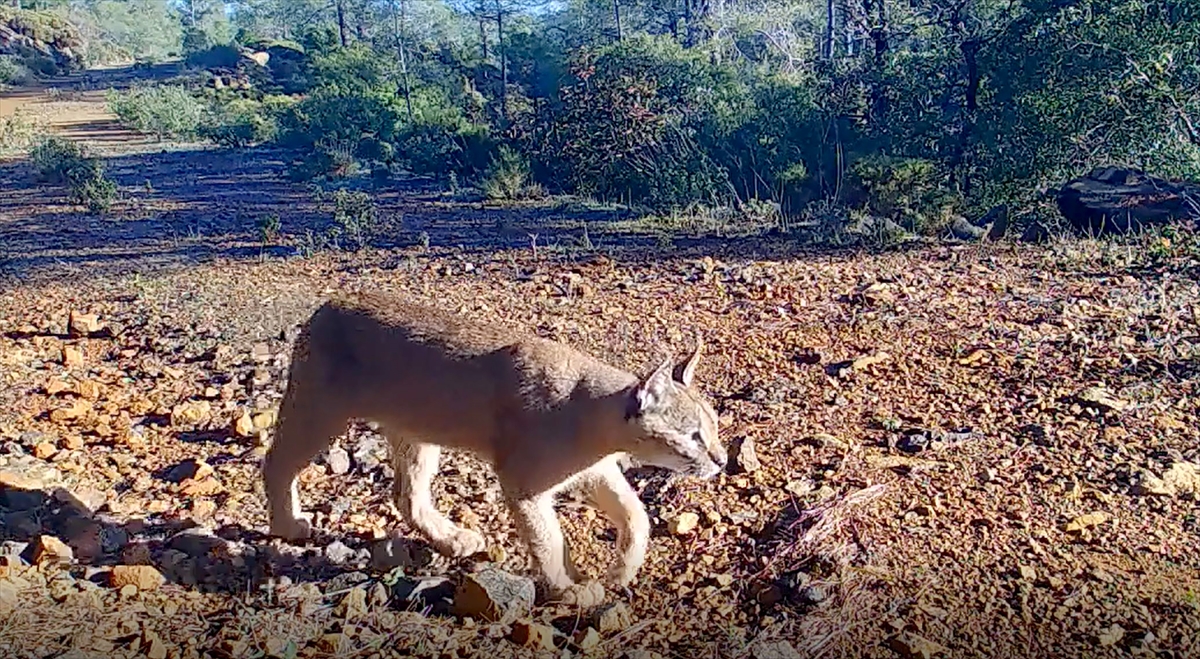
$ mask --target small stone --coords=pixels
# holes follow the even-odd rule
[[[133,586],[138,592],[148,592],[156,590],[166,582],[165,577],[155,567],[148,565],[119,565],[113,567],[109,575],[109,586],[118,589],[123,589],[128,586]]]
[[[212,477],[201,479],[188,479],[182,482],[179,489],[180,493],[186,496],[193,497],[202,497],[211,496],[222,492],[224,488],[219,481]]]
[[[785,640],[778,640],[774,641],[765,641],[754,644],[751,649],[751,656],[755,659],[800,659],[801,656],[791,643]]]
[[[1082,515],[1075,518],[1065,526],[1065,530],[1070,533],[1075,533],[1083,531],[1083,530],[1106,522],[1109,518],[1107,514],[1101,511],[1098,511]]]
[[[749,436],[741,438],[735,445],[734,458],[734,464],[738,473],[749,473],[757,471],[761,468],[761,463],[757,455],[753,438]]]
[[[575,644],[582,650],[586,652],[594,649],[598,647],[602,639],[601,634],[595,629],[590,627],[577,631],[574,638]]]
[[[191,515],[193,519],[201,521],[211,519],[217,510],[216,503],[208,499],[200,499],[192,502],[191,507]]]
[[[99,317],[95,314],[88,314],[72,310],[69,315],[68,324],[68,335],[78,338],[85,337],[100,331],[102,327]]]
[[[802,588],[797,594],[799,601],[804,604],[812,606],[820,605],[828,599],[828,594],[824,588],[818,585],[809,585]]]
[[[191,479],[200,480],[213,475],[214,471],[212,467],[202,460],[188,458],[169,470],[166,476],[167,480],[178,483]]]
[[[330,654],[334,654],[338,652],[342,644],[343,638],[343,634],[333,633],[329,633],[321,636],[317,643],[318,648],[323,652]]]
[[[45,386],[45,393],[50,396],[54,396],[61,393],[71,390],[71,385],[64,381],[56,378],[49,381]]]
[[[609,635],[623,631],[633,625],[632,616],[627,606],[619,601],[602,607],[594,616],[594,625],[601,634]]]
[[[1143,471],[1140,475],[1139,481],[1135,486],[1135,492],[1143,495],[1166,496],[1170,497],[1182,495],[1200,496],[1200,465],[1188,462],[1174,462],[1161,479],[1148,471]]]
[[[521,646],[536,650],[553,651],[555,647],[553,638],[554,628],[547,625],[525,622],[515,622],[510,637],[513,642]]]
[[[64,345],[62,348],[62,362],[64,366],[71,367],[82,365],[84,362],[84,353],[81,347],[73,345]]]
[[[367,592],[365,588],[361,587],[355,587],[348,591],[339,604],[337,614],[344,619],[351,620],[357,619],[366,615],[368,611],[367,596]]]
[[[266,411],[253,415],[253,421],[255,429],[260,431],[269,429],[275,424],[276,418],[276,412],[272,411]]]
[[[168,655],[167,647],[159,635],[153,631],[147,630],[143,632],[142,641],[142,651],[148,659],[166,659]]]
[[[1037,579],[1037,572],[1035,568],[1025,565],[1021,565],[1019,568],[1019,572],[1023,580],[1034,581]]]
[[[687,535],[697,527],[699,523],[699,517],[696,513],[690,512],[683,512],[668,521],[667,526],[669,532],[675,535]]]
[[[256,433],[256,429],[252,417],[244,411],[236,420],[234,424],[234,430],[237,435],[244,437],[253,437]]]
[[[1102,387],[1091,387],[1080,393],[1077,398],[1083,402],[1105,411],[1124,412],[1130,404],[1120,399]]]
[[[324,555],[331,563],[339,565],[347,563],[354,558],[356,552],[342,542],[335,540],[325,547],[323,551]]]
[[[49,535],[39,535],[34,542],[31,556],[33,564],[70,563],[74,557],[73,550],[59,538]]]
[[[104,394],[100,384],[90,380],[81,380],[75,383],[75,392],[80,396],[85,399],[92,401],[98,400]]]
[[[329,449],[326,459],[326,462],[331,472],[336,475],[340,475],[348,473],[351,467],[350,455],[344,449],[335,446]]]
[[[929,659],[944,652],[945,648],[934,642],[913,634],[902,634],[889,640],[890,648],[905,659]]]
[[[48,442],[43,442],[36,445],[33,449],[32,454],[39,459],[47,460],[54,456],[59,451],[55,445]]]
[[[118,589],[118,592],[121,598],[126,599],[132,598],[138,594],[139,590],[135,584],[126,584]]]
[[[1106,647],[1115,645],[1121,641],[1125,635],[1125,631],[1119,624],[1114,624],[1109,627],[1101,630],[1098,636],[1098,641],[1101,646]]]
[[[454,597],[453,610],[456,615],[481,619],[491,622],[505,623],[527,614],[533,607],[536,595],[535,585],[531,579],[493,568],[486,568],[472,574],[467,575],[456,590]]]
[[[207,400],[198,400],[194,401],[185,401],[172,408],[170,416],[172,426],[185,426],[196,425],[210,418],[212,411],[212,404]]]
[[[881,351],[877,353],[858,357],[853,360],[851,366],[854,371],[862,371],[872,366],[889,361],[891,357],[889,353]]]

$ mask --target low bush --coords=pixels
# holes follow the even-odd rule
[[[55,185],[66,185],[68,192],[68,198],[72,203],[84,206],[92,213],[107,212],[116,198],[118,190],[116,184],[105,175],[103,162],[90,156],[75,142],[52,135],[39,143],[30,151],[30,159],[41,181]]]
[[[539,198],[545,195],[542,187],[531,180],[529,161],[522,154],[506,145],[501,145],[486,171],[481,184],[481,188],[488,199],[499,201],[504,200],[513,201]]]
[[[122,124],[134,130],[154,135],[159,141],[168,138],[187,140],[194,139],[201,135],[208,119],[209,105],[182,86],[174,85],[135,87],[127,91],[110,91],[107,96],[108,107]]]
[[[945,180],[945,174],[933,161],[922,159],[873,155],[858,159],[851,167],[852,184],[856,184],[859,205],[872,215],[887,219],[912,232],[927,235],[940,232],[948,226],[960,205],[960,200]]]

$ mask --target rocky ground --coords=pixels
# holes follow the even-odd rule
[[[463,240],[521,225],[530,212],[469,227],[470,206],[443,207],[415,188],[382,195],[430,234],[430,245],[308,254],[291,246],[247,251],[254,229],[234,199],[218,214],[210,204],[168,202],[205,189],[206,174],[176,188],[163,167],[229,169],[255,155],[210,152],[139,155],[157,193],[139,214],[99,220],[56,208],[58,191],[30,187],[19,163],[9,165],[0,233],[9,250],[0,298],[0,649],[10,657],[446,657],[559,655],[653,657],[1189,657],[1200,651],[1199,404],[1200,264],[1193,244],[1054,243],[1048,246],[938,245],[882,254],[813,251],[787,239],[618,246],[603,239],[550,249]],[[521,550],[489,469],[466,455],[450,455],[436,484],[440,508],[490,540],[489,555],[454,563],[434,555],[400,521],[388,502],[391,474],[381,437],[357,425],[303,474],[301,493],[319,534],[298,546],[267,538],[257,463],[269,441],[295,326],[330,292],[358,289],[405,292],[455,310],[524,325],[639,372],[702,333],[708,347],[697,380],[715,402],[734,459],[729,472],[708,483],[672,478],[647,470],[629,472],[655,523],[649,558],[637,584],[598,610],[581,611],[533,601]],[[595,576],[612,557],[612,530],[588,508],[567,502],[561,512],[576,555]],[[162,235],[202,221],[215,230],[186,238],[209,248],[159,259]],[[287,223],[292,190],[264,170],[251,203],[276,207]],[[121,230],[111,249],[70,255]]]

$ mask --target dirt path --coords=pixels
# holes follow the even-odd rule
[[[158,79],[171,75],[177,68],[173,66],[164,66],[153,69],[138,71],[128,68],[99,68],[41,81],[31,85],[16,87],[0,92],[0,117],[21,115],[45,131],[62,135],[86,144],[99,154],[127,152],[130,148],[147,145],[150,140],[121,126],[106,106],[105,93],[109,88],[120,89],[138,81]]]

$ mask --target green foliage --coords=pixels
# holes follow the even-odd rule
[[[95,0],[73,10],[69,16],[89,38],[89,58],[100,63],[135,58],[159,61],[179,51],[182,38],[181,24],[174,15],[169,2],[165,0]]]
[[[682,226],[730,227],[738,222],[713,209],[751,209],[747,223],[764,225],[798,215],[823,218],[839,237],[847,227],[863,227],[883,243],[911,233],[935,233],[957,214],[975,216],[1001,202],[1017,214],[1035,208],[1042,190],[1099,164],[1131,164],[1168,176],[1200,178],[1200,4],[1138,0],[971,0],[956,4],[886,0],[854,7],[854,25],[833,25],[835,44],[826,44],[823,5],[769,2],[707,16],[695,24],[662,3],[622,3],[623,33],[617,40],[609,4],[571,3],[560,11],[532,15],[504,2],[504,41],[492,21],[442,2],[404,3],[405,17],[392,16],[390,5],[343,3],[346,32],[339,36],[337,11],[311,0],[264,0],[238,5],[239,42],[268,52],[272,89],[305,96],[278,119],[278,142],[299,149],[297,177],[344,176],[367,166],[382,179],[397,167],[459,183],[473,183],[497,200],[521,197],[534,185],[647,207],[661,218],[705,218],[677,222]],[[214,120],[213,139],[230,144],[254,143],[271,135],[254,108],[230,107]],[[298,44],[268,38],[296,34]],[[407,71],[400,69],[399,47],[406,54]]]
[[[542,196],[542,187],[531,182],[529,162],[523,155],[506,145],[501,145],[484,174],[481,186],[484,193],[489,199],[497,201],[506,200],[519,200],[535,198]]]
[[[57,185],[67,183],[73,171],[81,165],[85,159],[82,147],[76,142],[61,137],[53,136],[43,140],[32,149],[29,155],[30,160],[40,180],[50,184]]]
[[[261,241],[265,243],[274,241],[280,234],[282,227],[281,217],[277,214],[268,214],[258,218],[256,225],[258,229]]]
[[[115,182],[106,177],[103,165],[98,159],[88,156],[77,143],[60,137],[52,136],[43,140],[30,151],[30,160],[41,181],[54,185],[65,185],[68,190],[68,198],[72,203],[85,206],[91,213],[107,212],[116,198],[118,190]]]
[[[187,57],[190,65],[193,55],[210,49],[213,45],[208,33],[203,30],[196,27],[190,27],[184,29],[182,37],[182,51]]]
[[[334,207],[333,216],[335,226],[339,229],[341,234],[347,237],[355,247],[360,249],[366,245],[368,234],[375,226],[377,217],[373,199],[369,194],[359,191],[348,191],[344,189],[338,189],[331,195]]]
[[[279,133],[278,119],[294,102],[288,97],[268,96],[259,101],[247,98],[235,98],[226,102],[216,102],[213,107],[201,132],[203,136],[220,145],[230,147],[242,147],[274,141]]]
[[[25,152],[34,145],[41,131],[39,126],[22,114],[18,113],[0,118],[0,156],[7,156]]]
[[[108,107],[123,125],[137,131],[154,135],[159,140],[170,138],[188,140],[200,137],[208,120],[208,105],[185,87],[176,85],[134,87],[124,92],[110,91],[107,96]]]
[[[638,201],[659,207],[683,205],[696,200],[713,200],[727,193],[727,174],[715,163],[700,139],[706,123],[719,121],[730,103],[735,103],[736,84],[727,71],[709,64],[703,53],[686,50],[668,38],[645,38],[631,39],[599,50],[579,52],[571,68],[577,82],[563,88],[559,107],[546,120],[527,129],[536,159],[538,178],[581,193],[614,200]]]
[[[860,188],[862,206],[873,215],[888,219],[915,233],[932,234],[942,230],[948,225],[959,202],[944,179],[944,174],[934,162],[922,159],[881,156],[869,156],[858,160],[851,168],[854,181]]]
[[[15,57],[7,55],[0,55],[0,89],[8,85],[24,84],[28,79],[29,72]]]

